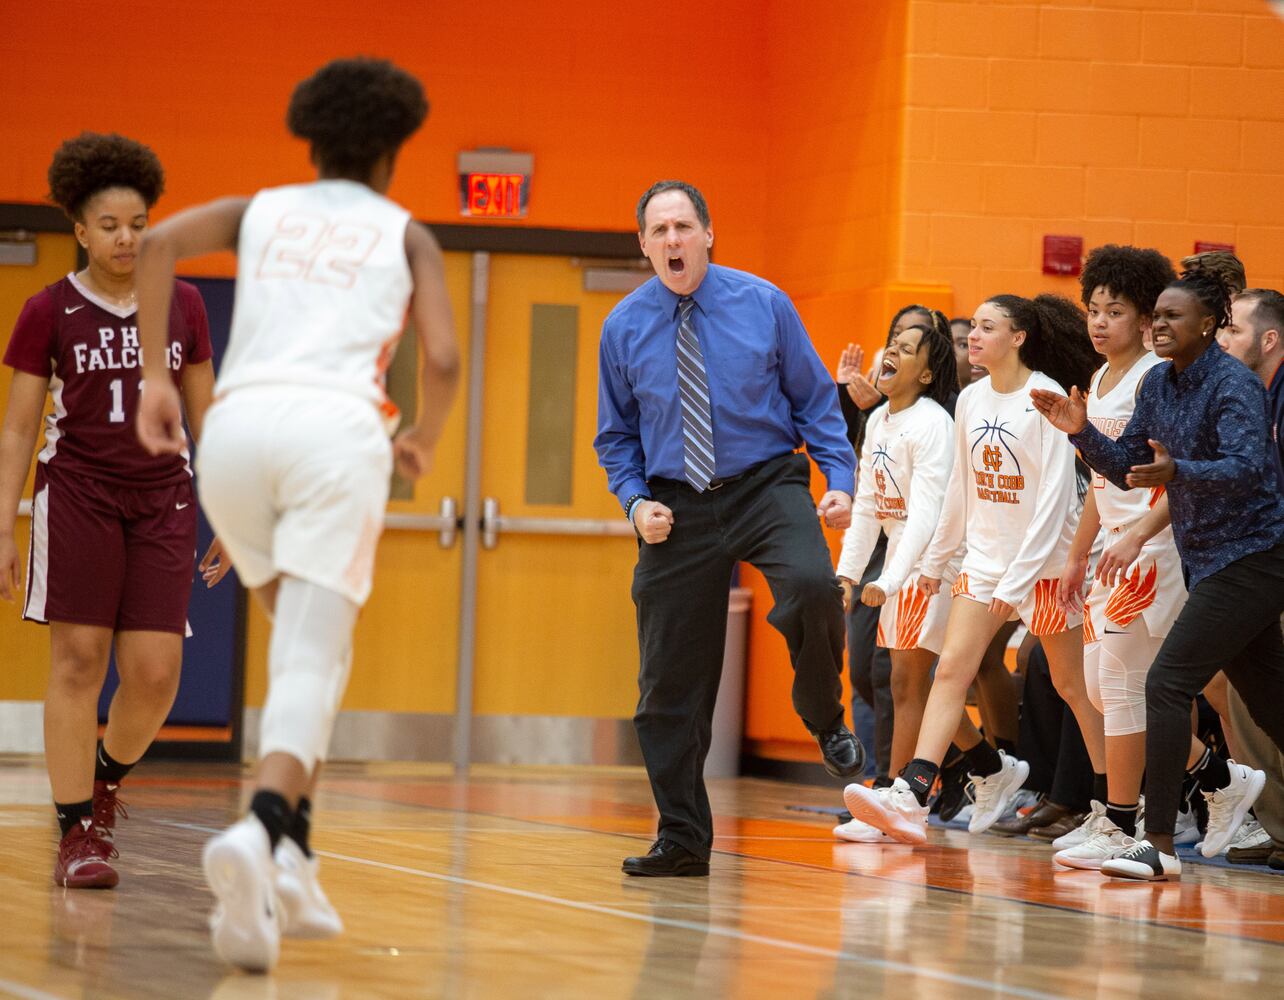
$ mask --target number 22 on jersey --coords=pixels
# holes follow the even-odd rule
[[[351,288],[355,282],[358,270],[378,243],[381,235],[378,228],[363,223],[343,221],[333,222],[323,216],[292,211],[281,217],[271,238],[266,245],[258,270],[258,278],[302,279],[341,288]]]

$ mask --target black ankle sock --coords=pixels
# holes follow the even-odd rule
[[[61,836],[65,836],[70,829],[85,818],[93,818],[93,806],[92,799],[80,802],[70,803],[55,803],[55,808],[61,831]]]
[[[1125,834],[1131,837],[1136,836],[1136,821],[1139,807],[1138,803],[1128,804],[1118,804],[1106,801],[1106,817]]]
[[[937,765],[927,760],[915,758],[903,769],[900,775],[907,783],[920,805],[925,805],[939,772]]]
[[[250,810],[261,822],[268,834],[271,848],[274,850],[281,837],[290,827],[293,816],[287,801],[283,796],[275,792],[260,790],[255,793],[250,804]]]
[[[948,770],[960,766],[963,761],[963,751],[951,742],[941,766],[941,770]]]
[[[975,746],[964,751],[963,754],[967,764],[969,774],[978,777],[988,777],[1001,771],[1003,766],[999,751],[984,740],[980,740]]]
[[[1093,779],[1093,789],[1092,796],[1094,800],[1104,804],[1108,801],[1108,784],[1106,775],[1094,772]]]
[[[113,759],[106,751],[102,739],[97,743],[97,749],[95,769],[95,781],[102,781],[118,785],[134,766],[134,763],[124,764]]]
[[[1202,791],[1211,793],[1227,787],[1230,782],[1230,775],[1228,766],[1225,760],[1213,753],[1211,748],[1206,747],[1199,761],[1187,770]]]
[[[312,853],[309,844],[311,809],[310,800],[305,796],[300,798],[299,802],[292,819],[288,834],[300,847],[306,857],[311,857]]]
[[[1015,741],[1003,738],[995,737],[995,748],[1002,751],[1009,756],[1017,757],[1017,749]]]

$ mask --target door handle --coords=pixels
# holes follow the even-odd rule
[[[458,511],[458,503],[454,497],[444,496],[441,501],[438,515],[431,515],[391,512],[385,514],[385,526],[395,529],[438,532],[439,546],[444,549],[452,547],[462,526]]]
[[[603,537],[636,537],[633,527],[623,519],[599,519],[512,517],[501,515],[498,498],[487,497],[483,499],[482,522],[482,544],[485,549],[493,549],[497,546],[499,535],[503,533]]]

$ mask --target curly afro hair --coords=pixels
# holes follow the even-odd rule
[[[386,153],[394,153],[419,128],[427,115],[429,106],[420,81],[386,60],[361,57],[331,61],[295,87],[287,112],[287,125],[291,133],[311,143],[313,161],[323,170],[363,180],[367,178],[375,162]]]
[[[1068,393],[1073,385],[1085,390],[1093,372],[1100,362],[1087,332],[1086,315],[1071,300],[1045,292],[1031,299],[1013,295],[997,295],[986,299],[1007,313],[1015,329],[1025,331],[1026,337],[1019,349],[1020,360],[1028,369],[1041,372],[1053,379]]]
[[[1157,250],[1109,244],[1094,249],[1089,253],[1080,277],[1081,299],[1086,307],[1097,288],[1104,286],[1110,293],[1131,302],[1144,317],[1153,313],[1156,299],[1165,287],[1177,277],[1169,260]]]
[[[78,136],[64,141],[55,153],[47,174],[51,200],[62,208],[70,220],[80,221],[85,204],[98,193],[109,188],[122,187],[137,191],[149,209],[164,191],[164,173],[158,157],[149,147],[121,135],[84,132]]]

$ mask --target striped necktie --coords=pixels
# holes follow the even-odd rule
[[[685,478],[697,492],[705,492],[714,476],[716,461],[714,455],[711,415],[707,378],[701,350],[692,322],[692,313],[695,303],[690,297],[682,297],[679,303],[680,321],[676,345],[679,390],[682,414]]]

